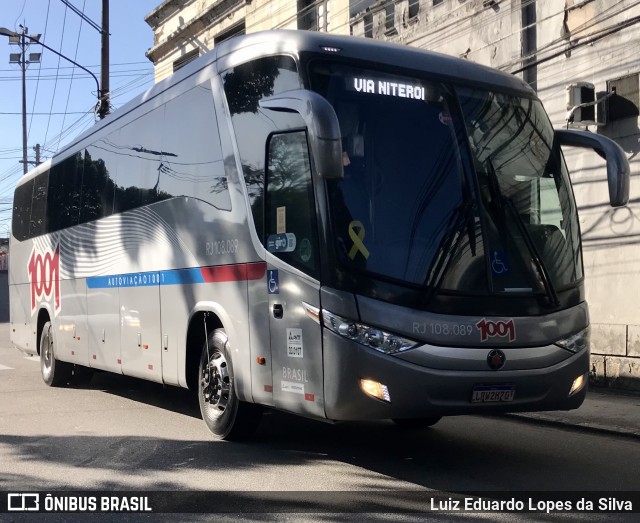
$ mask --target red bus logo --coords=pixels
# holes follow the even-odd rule
[[[60,309],[60,292],[59,259],[59,244],[53,252],[49,252],[43,253],[33,250],[28,264],[28,271],[31,290],[31,306],[32,314],[36,311],[36,306],[43,298],[50,299],[53,295],[54,301],[54,306],[56,314]]]
[[[515,324],[513,318],[506,322],[502,321],[495,322],[484,318],[476,323],[476,327],[480,330],[481,342],[486,342],[489,338],[496,337],[504,338],[508,336],[510,342],[515,341],[516,337]]]

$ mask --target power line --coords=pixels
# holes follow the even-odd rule
[[[86,0],[84,0],[82,11],[81,19],[77,37],[76,46],[74,57],[74,61],[77,61],[77,56],[79,47],[80,37],[82,29],[82,24],[85,19],[84,14],[84,10],[86,6]],[[67,111],[70,98],[71,90],[71,84],[67,94],[67,98],[65,106],[65,113]],[[62,121],[61,127],[63,130],[66,118],[66,114],[65,114]],[[72,75],[71,82],[73,81],[73,77],[76,70],[75,66],[72,70]],[[67,1],[62,0],[65,5],[67,5]],[[76,11],[76,8],[71,8],[75,11]],[[58,147],[60,142],[58,141]]]
[[[534,67],[551,60],[567,52],[583,46],[591,44],[606,37],[616,33],[624,29],[640,22],[640,15],[627,20],[616,24],[612,27],[605,30],[596,36],[575,42],[567,46],[567,48],[531,63],[512,72],[514,74],[516,74],[532,67]]]
[[[71,112],[68,111],[64,112],[30,112],[26,114],[33,116],[40,116],[61,115],[84,114],[84,112],[76,111]],[[23,114],[20,112],[4,112],[0,111],[0,115],[6,115],[10,116],[21,115]]]
[[[58,55],[58,70],[56,74],[56,80],[54,86],[51,102],[50,111],[51,113],[53,110],[53,106],[55,98],[57,87],[57,75],[59,71],[61,57],[62,56]],[[63,47],[64,36],[66,24],[66,18],[68,9],[65,6],[62,28],[60,44],[59,48],[62,49]],[[45,135],[44,142],[46,142],[50,125],[51,119],[49,118],[46,129]]]
[[[147,60],[145,61],[126,62],[114,63],[109,64],[112,67],[118,67],[128,65],[147,65],[152,68],[152,64]],[[74,69],[76,66],[60,66],[59,68],[53,67],[41,67],[40,70],[55,70]],[[88,69],[94,68],[99,70],[100,66],[99,64],[94,64],[85,66]],[[0,72],[15,72],[15,69],[0,69]]]
[[[32,115],[35,110],[36,103],[38,92],[41,70],[41,68],[38,68],[38,77],[36,82],[36,86],[34,94],[32,109]],[[51,0],[48,0],[47,12],[45,22],[44,33],[42,34],[47,34],[47,30],[49,17],[50,7]],[[30,120],[27,135],[29,137],[33,120],[33,115]],[[42,49],[42,54],[44,54],[45,48]]]
[[[74,76],[66,74],[62,75],[52,75],[40,76],[39,80],[54,80],[57,78],[61,80],[68,79],[94,79],[95,82],[95,78],[87,74],[81,73]],[[126,70],[124,71],[119,71],[114,74],[114,77],[129,77],[141,75],[152,75],[154,71],[150,70],[145,71],[137,70]],[[4,77],[0,77],[0,82],[16,82],[21,81],[21,78]],[[36,77],[27,75],[25,80],[31,80],[36,79]]]
[[[84,13],[86,2],[86,0],[84,5],[83,3],[83,7],[82,11],[79,10],[72,4],[67,0],[60,0],[64,5],[69,8],[81,18],[81,27],[82,25],[82,21],[85,21],[91,26],[96,29],[101,35],[103,31],[100,26],[85,15]]]

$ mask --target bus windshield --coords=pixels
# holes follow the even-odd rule
[[[463,294],[511,293],[516,294],[546,294],[553,302],[557,292],[571,286],[582,278],[577,215],[564,162],[557,146],[553,142],[553,129],[539,101],[388,73],[350,65],[316,61],[310,64],[311,87],[332,102],[341,126],[344,179],[327,181],[332,232],[340,265],[350,271],[410,285]]]

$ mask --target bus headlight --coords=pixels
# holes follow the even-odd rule
[[[580,332],[562,340],[555,342],[556,345],[573,353],[577,353],[589,347],[590,339],[590,327],[588,327]]]
[[[363,345],[387,354],[392,354],[405,351],[420,345],[416,341],[358,322],[341,317],[323,309],[322,312],[322,319],[325,326],[326,327],[339,335]]]

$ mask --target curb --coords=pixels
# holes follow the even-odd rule
[[[585,421],[572,421],[549,415],[537,413],[511,413],[504,416],[511,418],[516,418],[525,423],[545,424],[550,426],[561,427],[595,433],[613,435],[632,439],[640,438],[640,429],[602,424]]]

